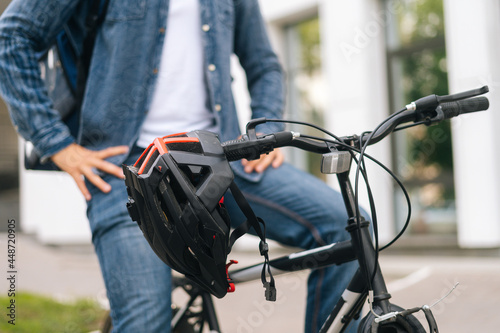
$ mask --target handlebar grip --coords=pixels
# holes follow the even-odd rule
[[[255,153],[255,148],[248,145],[248,141],[244,139],[237,140],[233,140],[222,143],[222,146],[225,154],[228,161],[234,161],[249,157],[250,156]]]
[[[440,105],[442,110],[444,114],[445,119],[449,119],[453,117],[466,113],[481,111],[487,110],[489,107],[489,100],[485,97],[479,97],[475,98],[472,98],[453,102],[443,103]]]
[[[288,131],[284,132],[279,132],[262,136],[252,140],[245,136],[241,139],[223,142],[222,145],[224,152],[228,161],[234,161],[245,158],[250,160],[259,158],[261,154],[269,153],[271,151],[276,148],[288,145],[293,141],[293,133]]]

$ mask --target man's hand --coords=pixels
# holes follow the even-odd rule
[[[259,159],[250,161],[243,159],[242,162],[245,172],[250,173],[254,171],[258,173],[261,173],[271,165],[273,168],[277,168],[283,163],[284,159],[282,152],[278,149],[274,149],[273,151],[268,154],[263,154]]]
[[[121,168],[109,162],[105,161],[106,158],[117,155],[125,154],[128,150],[128,146],[118,146],[112,147],[98,151],[93,151],[76,144],[72,144],[50,157],[52,161],[62,170],[68,173],[74,180],[87,201],[91,199],[91,195],[86,186],[84,181],[84,177],[102,191],[107,193],[111,190],[111,186],[107,183],[92,170],[97,169],[120,178],[124,178],[123,173]]]

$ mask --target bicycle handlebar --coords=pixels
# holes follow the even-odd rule
[[[264,154],[269,152],[276,148],[290,145],[293,141],[295,136],[294,132],[288,131],[283,131],[258,137],[256,140],[249,140],[247,135],[244,135],[242,139],[223,142],[222,145],[224,152],[228,160],[231,161],[239,160],[244,158],[250,160],[259,158],[261,154]]]
[[[422,108],[423,110],[416,109],[416,110],[411,109],[402,112],[389,121],[380,126],[370,140],[370,144],[374,144],[378,142],[394,131],[398,125],[409,122],[416,122],[421,121],[429,125],[438,122],[458,116],[462,114],[487,110],[489,107],[489,100],[485,97],[475,97],[477,98],[472,98],[438,104],[436,108],[431,109],[427,108]],[[364,144],[368,138],[369,134],[365,134],[361,141]]]
[[[445,103],[441,104],[441,108],[444,114],[444,118],[447,119],[463,114],[468,113],[487,110],[489,107],[489,100],[485,97],[478,97],[475,98]]]
[[[454,95],[442,96],[431,95],[420,99],[409,105],[399,113],[389,117],[377,128],[375,133],[365,133],[362,137],[356,136],[341,137],[337,146],[346,145],[358,147],[366,143],[370,136],[370,145],[378,142],[397,129],[397,126],[407,122],[423,123],[428,125],[458,116],[462,114],[487,110],[490,104],[486,97],[469,98],[475,94],[482,94],[488,91],[487,86],[482,88]],[[247,133],[241,139],[223,142],[222,147],[228,160],[233,161],[245,158],[249,160],[258,159],[261,154],[266,154],[276,148],[287,146],[297,147],[303,150],[321,154],[330,152],[329,146],[326,142],[313,140],[301,137],[299,133],[288,131],[279,132],[256,137],[255,132],[255,125],[267,122],[265,118],[251,120],[247,126]]]

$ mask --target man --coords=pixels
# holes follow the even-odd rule
[[[257,0],[111,0],[103,23],[97,36],[81,112],[81,124],[79,138],[72,137],[47,96],[38,68],[36,54],[48,48],[66,20],[79,25],[85,20],[90,1],[59,0],[14,0],[0,20],[0,55],[1,91],[10,108],[12,120],[21,135],[32,142],[42,157],[51,160],[61,169],[69,173],[88,202],[88,213],[94,246],[99,259],[111,306],[114,326],[118,332],[167,332],[170,320],[170,269],[154,255],[136,224],[130,220],[125,207],[127,197],[120,167],[122,163],[133,164],[143,150],[155,137],[196,129],[218,131],[222,142],[240,136],[236,111],[231,93],[230,56],[235,53],[246,73],[251,99],[252,117],[280,118],[283,110],[283,79],[280,65],[270,45]],[[344,229],[347,217],[340,196],[320,181],[285,164],[279,150],[256,161],[232,163],[236,180],[257,214],[268,221],[267,236],[285,244],[309,249],[349,237]],[[313,271],[309,277],[306,322],[306,332],[317,332],[356,269],[355,263]],[[236,205],[225,198],[232,221],[241,221]],[[280,125],[268,124],[257,129],[262,132],[277,131]]]

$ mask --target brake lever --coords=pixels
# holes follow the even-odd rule
[[[253,119],[248,122],[246,126],[246,134],[249,140],[257,140],[256,130],[256,126],[267,122],[267,119],[263,117],[264,118],[259,118]]]
[[[438,97],[439,103],[453,102],[482,95],[488,92],[489,92],[489,90],[488,86],[483,86],[483,87],[476,89],[471,90],[455,94],[442,96]]]

